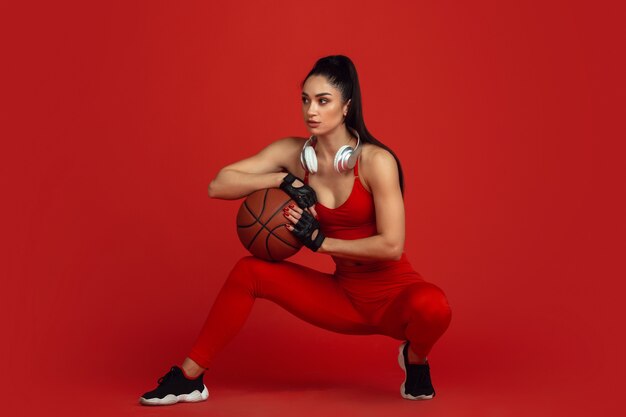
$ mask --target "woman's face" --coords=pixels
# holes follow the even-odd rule
[[[344,115],[347,114],[349,100],[345,103],[343,102],[340,91],[327,82],[326,77],[319,75],[312,75],[304,82],[302,93],[302,111],[304,120],[310,133],[314,135],[323,135],[337,128],[344,120]]]

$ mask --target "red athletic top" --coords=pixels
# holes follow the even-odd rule
[[[328,237],[348,240],[352,240],[371,236],[377,234],[375,211],[375,206],[371,193],[366,190],[358,177],[358,159],[354,169],[354,181],[351,193],[346,201],[338,207],[333,209],[324,206],[318,202],[315,206],[320,224],[321,231]],[[304,182],[308,184],[308,172],[305,172]]]
[[[359,179],[358,159],[354,169],[354,181],[351,193],[346,201],[335,209],[327,208],[318,201],[315,206],[317,212],[321,230],[327,237],[348,240],[359,239],[375,235],[377,232],[374,201],[371,193],[366,190]],[[368,265],[372,267],[377,266],[383,269],[393,266],[398,272],[404,272],[416,274],[406,258],[404,251],[399,261],[378,261]],[[348,271],[361,272],[362,266],[358,265],[353,267],[341,265],[341,271]],[[304,183],[308,185],[308,172],[305,172]]]

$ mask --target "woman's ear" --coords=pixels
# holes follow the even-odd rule
[[[347,114],[349,107],[350,102],[351,104],[351,99],[349,99],[344,106],[343,111],[344,116],[347,116]]]

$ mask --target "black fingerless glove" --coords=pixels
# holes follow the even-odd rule
[[[310,186],[306,185],[303,181],[289,172],[283,179],[282,183],[280,184],[279,188],[289,195],[296,203],[300,208],[305,209],[317,203],[317,198],[314,190]],[[292,184],[296,179],[301,181],[304,184],[300,187],[294,187]]]
[[[299,220],[293,227],[294,228],[292,232],[305,246],[314,251],[317,251],[321,246],[325,238],[324,234],[321,231],[319,222],[307,211],[303,211]],[[317,229],[316,237],[313,240],[312,236]]]

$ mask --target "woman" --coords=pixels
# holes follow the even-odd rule
[[[311,136],[308,141],[304,138],[285,138],[272,143],[256,155],[223,168],[209,186],[210,198],[239,199],[259,189],[280,187],[297,202],[285,210],[286,226],[311,250],[332,256],[336,265],[335,274],[327,274],[289,262],[270,263],[253,257],[245,257],[237,263],[224,284],[189,355],[180,366],[173,366],[159,381],[159,386],[140,398],[141,404],[158,405],[206,400],[209,392],[203,382],[204,371],[209,368],[214,357],[236,334],[245,322],[256,298],[269,299],[305,321],[332,331],[348,334],[382,334],[404,341],[399,350],[399,364],[405,372],[405,380],[401,386],[401,397],[414,400],[431,399],[436,395],[431,382],[427,354],[449,325],[451,311],[444,293],[436,286],[425,281],[410,265],[403,251],[405,232],[402,171],[396,155],[368,132],[363,121],[360,89],[356,69],[349,58],[339,55],[320,58],[302,83],[302,113]]]

